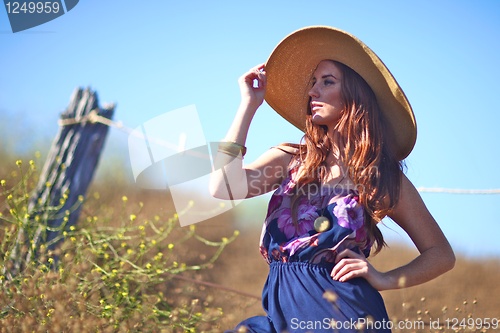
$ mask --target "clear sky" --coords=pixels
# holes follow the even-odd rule
[[[290,32],[307,25],[328,25],[347,30],[362,40],[377,53],[398,80],[413,106],[418,126],[417,146],[407,160],[408,176],[417,187],[476,189],[500,188],[499,164],[500,86],[500,1],[451,0],[433,1],[333,1],[153,1],[81,0],[73,10],[50,22],[16,34],[11,32],[5,8],[0,8],[0,108],[2,141],[16,147],[37,146],[56,135],[58,116],[67,105],[72,92],[77,86],[90,87],[98,92],[101,102],[117,102],[115,117],[131,129],[165,112],[195,104],[207,140],[216,141],[224,136],[239,103],[238,77],[254,65],[265,62],[275,45]],[[500,195],[470,195],[422,193],[423,198],[458,252],[473,256],[499,254],[500,219],[496,209],[500,204]],[[298,141],[302,134],[277,116],[269,106],[263,105],[256,115],[250,130],[246,160],[251,161],[271,146],[284,141]],[[113,128],[107,143],[105,160],[118,153],[127,162],[127,135]],[[400,232],[383,228],[388,237],[401,239]],[[397,231],[393,223],[387,222],[388,227]]]

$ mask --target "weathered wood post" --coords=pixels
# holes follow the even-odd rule
[[[37,187],[30,199],[28,209],[31,218],[28,227],[33,228],[29,234],[23,229],[19,230],[16,246],[11,257],[14,264],[10,274],[17,274],[24,265],[36,257],[41,244],[45,244],[49,250],[54,250],[62,239],[63,231],[77,223],[81,207],[79,198],[85,195],[94,175],[108,131],[108,126],[95,120],[112,118],[116,106],[112,105],[103,108],[99,108],[97,93],[87,89],[76,88],[71,97],[69,106],[61,115],[59,132],[54,140],[41,174]],[[29,249],[25,259],[21,253],[20,247],[24,245],[28,245]],[[44,222],[34,222],[37,215],[43,214],[36,220]],[[59,207],[55,211],[52,207]]]

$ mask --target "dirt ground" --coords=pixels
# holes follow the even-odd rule
[[[458,256],[454,269],[432,281],[415,287],[382,292],[390,318],[394,320],[419,320],[427,323],[438,320],[442,324],[447,321],[452,324],[460,321],[464,318],[473,318],[480,321],[486,318],[500,318],[500,286],[498,282],[500,278],[500,258],[469,259]],[[260,227],[255,226],[242,229],[240,235],[224,252],[212,269],[203,273],[203,278],[225,287],[245,294],[213,288],[218,302],[225,312],[220,322],[221,329],[229,329],[246,317],[264,314],[259,297],[267,275],[267,265],[260,255],[257,246],[260,234]],[[370,259],[372,263],[377,269],[385,271],[407,263],[419,254],[415,249],[390,244],[382,252]],[[200,223],[198,228],[215,234],[234,229],[234,221],[221,220]]]

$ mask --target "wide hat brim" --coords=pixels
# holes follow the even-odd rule
[[[380,109],[391,133],[387,137],[389,146],[399,161],[406,158],[414,147],[417,133],[415,117],[411,107],[404,93],[388,69],[375,53],[356,37],[342,30],[326,26],[311,26],[295,31],[283,39],[276,47],[271,54],[265,65],[267,76],[267,86],[265,100],[277,113],[304,132],[307,107],[309,99],[308,93],[312,75],[320,61],[328,59],[340,62],[348,66],[358,73],[368,84],[374,92]]]

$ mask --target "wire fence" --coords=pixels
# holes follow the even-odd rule
[[[125,126],[121,121],[114,121],[99,115],[97,110],[92,110],[88,115],[79,119],[59,119],[59,125],[63,126],[71,125],[83,122],[100,123],[110,127],[113,127],[129,135],[132,135],[142,139],[148,140],[148,142],[153,142],[158,145],[171,149],[177,148],[176,144],[148,136],[147,138],[141,131]],[[500,189],[466,189],[452,188],[430,187],[417,187],[417,190],[422,193],[439,193],[454,194],[477,195],[496,195],[500,194]]]
[[[493,194],[500,194],[500,189],[464,189],[442,188],[435,188],[421,187],[417,187],[417,191],[424,193],[439,193],[460,194],[480,194],[484,195]]]

